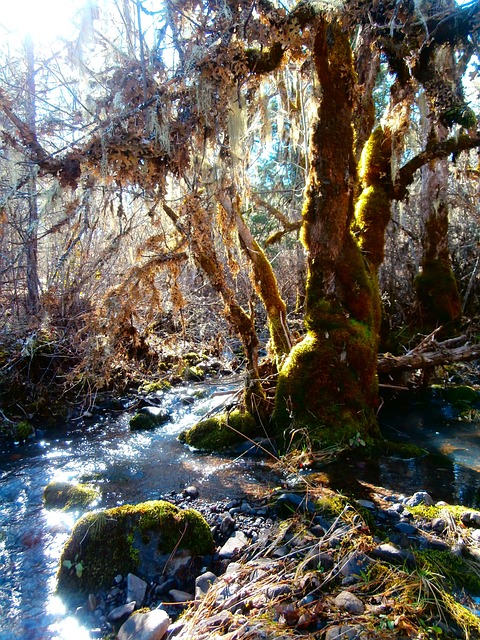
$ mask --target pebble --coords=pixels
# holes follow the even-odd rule
[[[132,616],[123,624],[118,633],[117,640],[161,640],[165,635],[171,623],[171,619],[165,611],[161,609],[155,609],[145,613],[138,613]]]
[[[363,614],[365,610],[365,606],[361,600],[356,596],[352,593],[348,591],[343,591],[334,599],[335,605],[340,609],[344,610],[353,615],[359,615]]]
[[[146,590],[148,585],[144,580],[133,574],[129,573],[127,576],[127,602],[135,601],[137,604],[137,608],[141,607],[144,601]]]
[[[206,594],[211,585],[217,580],[217,576],[211,571],[207,571],[201,575],[196,578],[195,583],[195,599],[198,600],[203,598]]]
[[[235,531],[233,535],[229,538],[219,551],[218,554],[220,559],[228,559],[232,558],[240,553],[248,544],[248,539],[245,534],[241,531]]]
[[[136,605],[135,601],[133,601],[115,608],[109,613],[107,617],[107,621],[112,622],[118,622],[123,619],[131,615],[134,610]]]
[[[413,496],[406,500],[406,506],[418,506],[422,504],[429,506],[433,505],[434,501],[428,493],[424,491],[420,491],[413,494]]]
[[[417,527],[407,522],[402,522],[395,523],[395,529],[400,533],[404,534],[409,535],[413,534],[417,532]]]
[[[329,627],[324,636],[325,640],[355,640],[360,637],[360,634],[362,630],[359,626],[343,625],[335,625],[334,627]]]
[[[184,602],[188,602],[194,600],[194,596],[190,593],[180,590],[176,589],[172,589],[168,592],[172,599],[176,602],[180,603]]]
[[[197,487],[192,485],[190,485],[184,489],[183,494],[188,497],[192,499],[195,499],[199,497],[199,491]]]
[[[389,543],[385,543],[376,547],[372,552],[373,557],[390,563],[401,564],[405,562],[408,566],[412,567],[416,565],[414,556],[409,550],[400,549]]]

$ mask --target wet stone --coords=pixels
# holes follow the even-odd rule
[[[399,564],[406,562],[408,566],[415,566],[415,558],[412,553],[404,549],[400,549],[389,543],[378,545],[372,552],[373,557],[390,563]]]
[[[407,522],[399,522],[395,525],[395,529],[400,533],[407,535],[415,534],[417,532],[417,528],[413,525]]]
[[[126,618],[132,614],[135,608],[136,603],[133,601],[115,608],[108,614],[107,619],[110,622],[118,622]]]
[[[334,601],[336,606],[340,609],[344,610],[353,615],[360,615],[364,613],[365,607],[362,601],[356,596],[352,593],[348,591],[343,591],[336,597]]]
[[[413,494],[413,496],[409,498],[406,502],[406,506],[418,506],[424,504],[430,506],[434,504],[434,500],[432,498],[426,491],[420,491]]]

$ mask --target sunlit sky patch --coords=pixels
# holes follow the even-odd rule
[[[73,22],[80,9],[86,4],[88,0],[21,0],[17,2],[3,0],[0,15],[0,33],[13,37],[24,38],[29,34],[37,43],[48,44],[59,38],[72,36],[70,35],[76,31]]]

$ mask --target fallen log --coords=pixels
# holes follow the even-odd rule
[[[455,362],[470,361],[480,358],[480,344],[468,344],[453,348],[449,348],[443,343],[438,343],[434,342],[431,351],[413,350],[407,354],[399,356],[394,356],[388,353],[379,354],[377,372],[383,374],[388,374],[403,371],[409,371],[428,368]]]

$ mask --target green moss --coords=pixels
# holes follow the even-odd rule
[[[450,551],[427,550],[415,551],[415,554],[418,568],[440,575],[445,579],[447,586],[451,589],[465,589],[472,595],[480,595],[480,567],[454,554]]]
[[[391,201],[385,190],[379,185],[372,185],[363,190],[356,204],[355,214],[356,218],[356,229],[359,235],[359,240],[362,250],[371,264],[378,268],[383,262],[384,258],[385,230],[390,220],[391,214]]]
[[[130,430],[134,431],[139,430],[150,430],[162,425],[169,421],[170,417],[166,414],[162,413],[157,414],[149,412],[141,412],[136,414],[131,418],[129,422]]]
[[[420,504],[422,505],[407,508],[415,518],[421,518],[427,520],[431,520],[437,517],[440,517],[443,511],[447,510],[451,514],[452,514],[458,524],[461,525],[461,516],[468,511],[469,512],[472,510],[460,505],[445,505],[441,506]]]
[[[18,440],[23,441],[27,440],[29,437],[33,436],[35,432],[33,426],[27,421],[22,421],[15,425],[15,436]]]
[[[210,554],[214,546],[210,528],[201,515],[193,510],[182,510],[167,502],[161,501],[153,501],[134,505],[126,505],[96,514],[88,514],[79,520],[64,548],[57,577],[57,587],[60,594],[72,597],[84,595],[112,584],[115,575],[131,572],[147,577],[152,573],[162,572],[165,562],[164,554],[169,554],[174,548],[187,549],[194,555]],[[74,567],[81,562],[82,570],[80,577]]]
[[[370,136],[362,152],[359,167],[359,176],[364,186],[367,187],[378,183],[385,180],[390,177],[391,145],[391,141],[390,137],[382,127],[378,126],[374,130]]]
[[[154,393],[159,391],[163,391],[171,389],[171,383],[165,380],[160,380],[144,384],[140,387],[139,391],[147,393]]]
[[[194,365],[197,364],[202,361],[202,356],[197,353],[192,351],[187,353],[183,356],[183,360],[190,365]]]
[[[405,459],[422,457],[426,455],[428,451],[410,443],[400,443],[387,440],[383,440],[377,442],[377,450],[383,455],[401,458]]]
[[[332,445],[345,444],[359,435],[366,441],[371,437],[380,437],[375,415],[375,409],[377,400],[376,351],[372,347],[373,339],[367,326],[344,317],[343,326],[338,316],[336,327],[322,333],[309,331],[303,341],[294,346],[281,371],[277,385],[274,418],[278,434],[285,432],[287,442],[292,431],[300,434],[306,428],[314,448],[324,448]]]
[[[180,439],[187,444],[196,448],[209,451],[215,451],[227,448],[245,440],[243,436],[252,437],[256,435],[257,428],[255,420],[250,413],[236,410],[228,414],[223,414],[203,420],[196,424],[190,429],[182,434]]]
[[[417,275],[414,281],[414,286],[425,326],[435,326],[456,321],[461,316],[461,302],[455,277],[450,266],[439,260],[432,260],[424,264],[421,273]]]
[[[99,497],[100,493],[96,488],[83,484],[75,484],[67,482],[51,481],[45,488],[43,494],[43,499],[46,507],[67,510],[84,508],[88,506]]]
[[[205,374],[202,368],[195,366],[188,366],[183,369],[182,373],[182,377],[187,381],[200,381],[205,378]]]
[[[469,386],[465,385],[443,387],[436,385],[432,385],[432,389],[445,401],[449,403],[461,412],[469,410],[480,403],[480,391],[477,390]]]
[[[474,111],[466,104],[458,104],[445,111],[440,117],[444,124],[446,124],[449,128],[455,124],[458,124],[467,129],[474,127],[477,123],[477,117]]]
[[[260,74],[269,73],[277,69],[281,62],[284,54],[284,49],[281,43],[274,43],[270,49],[246,49],[246,57],[249,70],[256,74]]]
[[[359,247],[352,236],[348,234],[337,263],[338,296],[335,300],[325,294],[324,287],[324,275],[321,269],[311,269],[308,275],[306,289],[306,302],[305,325],[308,330],[328,331],[340,327],[347,328],[349,319],[359,322],[378,330],[380,319],[380,303],[376,275],[372,273],[366,264]]]

